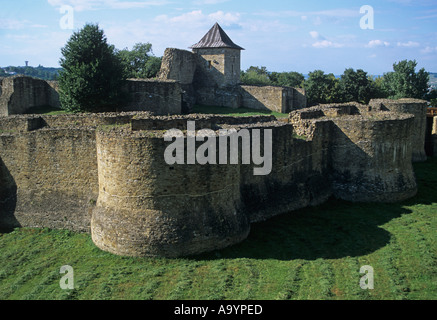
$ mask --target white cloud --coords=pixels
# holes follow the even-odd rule
[[[421,45],[417,42],[409,41],[407,42],[398,42],[397,45],[399,47],[418,47]]]
[[[370,48],[379,47],[389,47],[390,45],[390,43],[386,41],[378,40],[372,40],[365,46]]]
[[[319,37],[319,33],[316,31],[313,31],[309,32],[311,36],[313,39],[317,39]]]
[[[432,47],[429,46],[425,47],[425,48],[421,50],[421,52],[426,54],[430,53],[434,53],[435,51],[437,54],[437,47]]]
[[[240,14],[238,13],[224,13],[223,11],[219,11],[215,13],[213,13],[208,15],[208,18],[214,20],[214,21],[218,21],[225,25],[234,24],[239,22],[240,20]]]
[[[168,4],[168,1],[132,1],[110,0],[47,0],[49,4],[55,7],[60,7],[64,5],[69,5],[73,7],[77,11],[85,11],[101,9],[123,9],[144,8],[152,6],[159,6]]]
[[[168,23],[186,25],[200,24],[204,25],[208,25],[217,22],[222,25],[226,26],[229,25],[236,24],[240,21],[241,17],[240,13],[226,13],[222,11],[218,11],[210,14],[205,14],[200,10],[196,10],[174,17],[170,17],[166,15],[161,15],[156,17],[155,20],[164,23]]]
[[[211,5],[218,4],[230,1],[231,0],[197,0],[192,2],[195,4],[198,5]]]
[[[312,12],[309,12],[309,14],[314,15],[319,15],[324,16],[337,18],[354,17],[360,16],[360,14],[359,10],[343,9],[331,9],[333,10],[328,10]]]
[[[20,30],[30,28],[47,28],[47,25],[35,24],[30,21],[26,20],[6,19],[1,19],[0,22],[0,29],[13,30]]]
[[[317,40],[316,42],[312,44],[312,47],[317,48],[339,48],[344,47],[344,44],[339,43],[328,40],[322,35],[318,32],[316,31],[312,31],[308,33],[310,34],[310,35],[313,39]]]
[[[343,9],[338,9],[327,10],[315,11],[297,11],[293,10],[271,11],[260,11],[255,14],[258,15],[263,16],[278,17],[300,17],[306,20],[309,16],[316,17],[325,16],[323,17],[338,18],[351,18],[360,16],[359,10]]]
[[[319,41],[313,44],[312,46],[316,48],[340,48],[344,46],[344,45],[337,43],[326,40],[322,40],[324,41]]]
[[[318,31],[312,31],[308,33],[311,35],[310,36],[314,39],[319,40],[325,40],[325,37],[324,37],[317,32]]]

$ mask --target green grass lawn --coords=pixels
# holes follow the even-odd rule
[[[243,116],[266,115],[272,115],[278,118],[288,118],[289,114],[285,113],[287,114],[275,112],[268,110],[259,110],[244,108],[238,108],[236,109],[224,107],[209,106],[195,105],[193,109],[192,113],[205,114],[216,114],[234,116]]]
[[[62,109],[49,106],[41,106],[39,107],[35,107],[31,108],[26,111],[26,114],[36,114],[53,115],[69,114],[73,113]]]
[[[102,251],[95,247],[89,235],[62,231],[34,229],[17,229],[12,232],[0,234],[0,300],[11,299],[180,299],[348,299],[411,299],[437,299],[437,157],[425,163],[415,164],[419,185],[419,194],[412,199],[396,204],[353,204],[342,201],[332,200],[321,206],[302,210],[274,218],[266,222],[253,225],[249,238],[240,244],[225,249],[200,256],[180,259],[130,258],[116,256]],[[359,285],[361,275],[358,270],[365,265],[373,266],[375,274],[375,290],[362,290]],[[61,278],[60,267],[67,264],[74,268],[75,290],[61,290],[59,283]]]
[[[243,108],[234,109],[230,108],[223,107],[207,106],[195,105],[192,113],[205,114],[216,114],[234,116],[242,116],[265,115],[272,115],[278,118],[288,118],[289,114],[285,114],[271,111],[267,110],[258,110]],[[50,106],[42,106],[29,109],[25,114],[39,114],[52,115],[69,114],[73,113],[62,109],[55,108]]]

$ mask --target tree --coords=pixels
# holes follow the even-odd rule
[[[242,71],[241,74],[240,80],[243,84],[250,85],[271,85],[272,83],[269,77],[269,74],[266,68],[267,67],[260,67],[262,68],[251,66],[250,68],[246,70],[246,72]]]
[[[61,104],[64,109],[75,112],[92,112],[113,111],[122,98],[121,88],[123,79],[124,80],[121,60],[116,54],[114,46],[108,44],[103,31],[99,29],[99,25],[86,24],[83,29],[73,34],[65,46],[61,51],[63,56],[60,61],[63,70],[59,75],[60,98]]]
[[[339,80],[335,78],[334,74],[326,74],[321,70],[316,70],[309,73],[309,78],[305,82],[305,87],[309,104],[311,105],[331,103],[340,102],[340,85]]]
[[[277,74],[273,83],[281,86],[298,87],[303,87],[303,82],[304,84],[305,79],[303,75],[297,72],[283,72],[278,74]]]
[[[384,77],[380,76],[375,78],[371,76],[369,76],[370,86],[371,90],[370,99],[377,99],[388,98],[388,94],[384,88],[383,81],[384,83]]]
[[[430,101],[432,107],[437,107],[437,89],[433,89],[427,93],[425,97],[426,100]]]
[[[368,77],[367,73],[360,69],[356,71],[351,68],[345,70],[340,80],[341,100],[345,102],[349,102],[354,101],[363,103],[367,103],[371,100],[372,89],[371,82]]]
[[[125,74],[127,78],[152,78],[156,76],[160,69],[161,65],[162,59],[153,55],[152,44],[148,43],[136,43],[132,49],[133,50],[128,50],[128,48],[119,51],[118,54],[122,61]]]
[[[394,99],[405,98],[412,98],[423,99],[428,90],[429,74],[423,67],[417,74],[415,70],[418,63],[414,60],[404,60],[393,65],[394,72],[391,72],[384,74],[383,88],[388,92],[389,97]]]

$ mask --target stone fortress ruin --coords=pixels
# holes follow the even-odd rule
[[[116,113],[57,115],[22,115],[26,108],[40,104],[56,104],[56,84],[22,77],[2,79],[0,104],[0,228],[39,227],[70,230],[90,233],[95,244],[103,250],[124,256],[155,256],[172,258],[197,254],[223,248],[243,241],[249,235],[251,223],[263,221],[280,214],[292,214],[295,210],[323,203],[332,197],[348,201],[371,202],[396,202],[412,197],[418,192],[412,161],[425,161],[426,101],[410,99],[393,100],[373,100],[367,105],[356,103],[323,105],[307,108],[303,92],[292,88],[260,87],[246,88],[238,83],[241,47],[235,45],[217,24],[191,51],[167,49],[158,81],[129,80],[125,89],[133,98]],[[187,121],[195,121],[197,129],[219,130],[224,128],[247,129],[252,136],[255,129],[272,129],[272,171],[268,176],[254,176],[252,164],[206,165],[168,165],[163,156],[170,142],[164,142],[164,134],[171,129],[187,130]],[[234,117],[211,115],[181,115],[183,109],[194,103],[212,104],[266,108],[290,112],[288,121],[279,121],[273,116]]]

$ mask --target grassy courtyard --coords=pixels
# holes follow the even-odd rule
[[[31,229],[19,229],[0,235],[0,299],[225,299],[260,299],[264,300],[283,299],[437,299],[437,157],[425,163],[415,164],[419,185],[419,194],[412,199],[396,204],[353,204],[342,201],[332,200],[321,206],[283,215],[266,222],[253,225],[249,238],[242,243],[226,249],[199,256],[181,259],[129,258],[116,256],[102,251],[95,247],[89,235],[62,231]],[[67,264],[74,268],[74,290],[61,290],[59,283],[61,278],[60,267]],[[362,290],[359,285],[362,275],[359,271],[364,264],[374,267],[374,290]]]
[[[205,114],[215,114],[233,116],[248,116],[265,115],[267,116],[272,115],[279,119],[284,118],[288,118],[289,114],[287,113],[280,113],[268,110],[259,110],[244,108],[235,108],[237,109],[232,108],[213,106],[209,106],[195,105],[193,109],[192,113]]]

